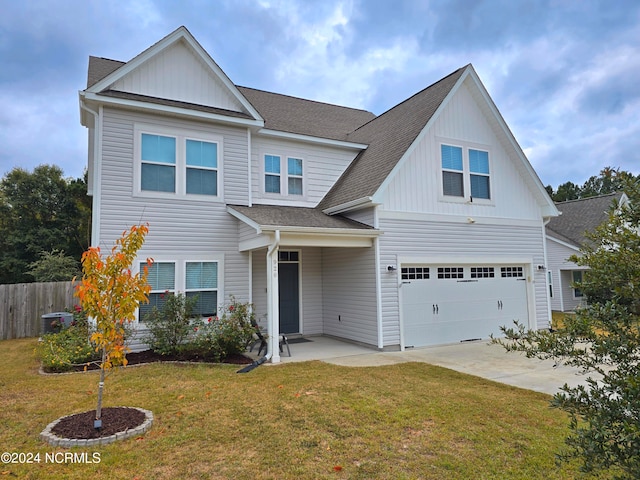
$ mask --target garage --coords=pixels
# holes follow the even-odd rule
[[[413,264],[401,266],[401,309],[405,348],[444,344],[479,339],[486,339],[492,334],[501,335],[500,326],[504,325],[511,326],[514,319],[528,325],[529,316],[528,312],[526,270],[525,265],[426,265]]]

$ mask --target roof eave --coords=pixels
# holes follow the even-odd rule
[[[321,137],[317,137],[309,135],[299,134],[269,129],[261,128],[257,133],[262,136],[295,140],[307,143],[311,143],[352,149],[357,150],[361,150],[365,149],[369,146],[366,144],[338,140]]]
[[[150,111],[156,113],[161,113],[219,122],[234,125],[247,127],[260,128],[264,126],[264,120],[259,120],[245,119],[200,111],[187,108],[177,107],[158,104],[130,99],[124,99],[106,96],[84,90],[80,92],[81,101],[104,105],[108,105],[120,107],[127,107],[132,109]]]
[[[364,197],[347,202],[324,209],[323,212],[328,215],[334,215],[349,211],[356,210],[367,207],[372,206],[378,205],[373,201],[373,197],[369,196]]]

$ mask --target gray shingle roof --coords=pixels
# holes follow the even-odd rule
[[[347,137],[350,141],[367,144],[370,146],[358,155],[341,177],[317,207],[324,209],[373,195],[375,193],[445,99],[467,67],[462,67],[355,130]]]
[[[616,193],[557,203],[556,206],[562,214],[558,217],[553,217],[546,227],[549,235],[564,241],[568,241],[578,247],[584,244],[587,240],[584,233],[594,231],[596,227],[603,223],[607,218],[614,199],[619,201],[622,196],[622,192]]]
[[[244,87],[237,87],[265,120],[265,128],[285,132],[345,141],[349,133],[376,117],[373,113],[364,110],[345,107]]]
[[[251,207],[245,206],[229,205],[229,208],[247,217],[260,226],[283,227],[281,226],[311,228],[336,229],[349,229],[368,230],[375,231],[372,227],[339,215],[330,216],[315,208],[262,205],[255,205]]]
[[[90,56],[89,59],[87,82],[87,88],[89,88],[116,70],[125,64],[124,62],[98,57]]]

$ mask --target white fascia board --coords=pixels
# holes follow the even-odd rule
[[[304,142],[309,143],[340,147],[358,150],[363,150],[369,146],[365,144],[336,140],[321,137],[317,137],[308,135],[298,134],[268,129],[260,129],[257,133],[262,136],[279,138]]]
[[[230,206],[227,207],[227,212],[247,225],[255,229],[258,235],[262,233],[262,230],[259,224],[254,221],[245,215],[235,210]]]
[[[286,226],[263,225],[260,227],[262,232],[271,232],[280,231],[281,234],[288,233],[308,235],[330,235],[336,237],[359,237],[374,238],[383,233],[379,230],[369,229],[337,228]]]
[[[105,105],[110,105],[130,108],[138,110],[143,110],[192,118],[248,127],[262,127],[264,123],[262,120],[252,120],[233,117],[218,114],[214,114],[186,108],[176,107],[128,99],[122,99],[86,92],[81,92],[81,96],[84,96],[85,101],[89,101]]]
[[[325,209],[323,212],[328,215],[332,215],[363,208],[370,206],[375,206],[378,204],[374,204],[372,197],[363,197],[358,199]]]
[[[549,240],[559,244],[575,251],[578,252],[580,251],[580,248],[574,245],[568,243],[559,239],[555,238],[551,233],[547,233],[546,238]]]

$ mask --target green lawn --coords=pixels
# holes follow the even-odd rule
[[[47,424],[59,417],[95,408],[98,374],[93,372],[47,376],[40,375],[34,353],[35,339],[0,341],[0,452],[41,453],[40,464],[0,464],[0,478],[139,479],[514,479],[572,479],[580,476],[573,465],[555,466],[554,455],[563,445],[568,423],[565,413],[549,408],[549,396],[504,385],[425,364],[414,363],[368,368],[347,368],[316,362],[264,365],[247,374],[236,374],[237,366],[160,364],[123,368],[110,376],[105,386],[105,406],[136,406],[151,410],[156,417],[152,430],[142,437],[87,450],[100,453],[100,464],[45,463],[45,453],[61,451],[41,442],[38,436]]]

